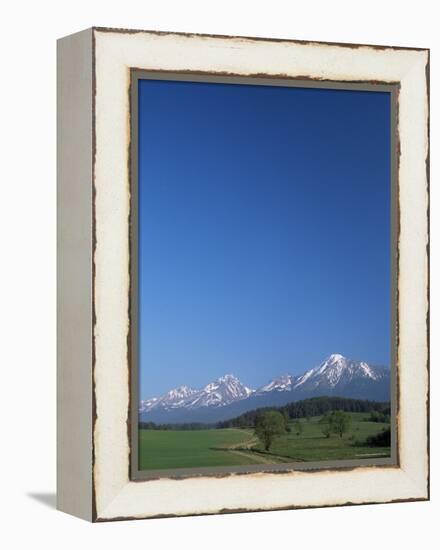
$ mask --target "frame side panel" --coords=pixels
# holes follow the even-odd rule
[[[58,40],[57,48],[57,319],[57,509],[88,520],[92,520],[92,184],[92,132],[93,126],[92,103],[93,51],[91,29]]]

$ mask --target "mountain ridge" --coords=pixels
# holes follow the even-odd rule
[[[197,389],[184,385],[173,389],[163,395],[140,402],[139,412],[141,421],[172,422],[192,422],[219,421],[259,406],[281,405],[288,402],[321,395],[331,395],[383,401],[389,400],[390,388],[390,374],[388,369],[371,365],[363,361],[355,361],[347,358],[340,354],[332,354],[317,366],[299,375],[285,374],[274,378],[264,385],[255,389],[250,388],[241,383],[237,377],[231,374],[226,374],[207,384],[203,388]]]

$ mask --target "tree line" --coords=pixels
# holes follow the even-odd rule
[[[378,413],[372,416],[372,420],[378,422],[390,417],[390,403],[338,397],[321,396],[290,403],[286,405],[277,407],[266,407],[253,410],[231,419],[220,422],[215,426],[218,428],[236,428],[255,427],[258,415],[265,411],[279,411],[287,420],[303,418],[309,418],[315,416],[322,416],[333,411],[355,412],[368,413]]]
[[[390,416],[390,403],[339,397],[320,396],[290,403],[280,407],[265,407],[249,411],[231,419],[215,423],[204,423],[200,422],[184,423],[160,424],[149,421],[142,421],[138,424],[140,429],[157,430],[177,430],[181,431],[190,430],[198,430],[230,428],[255,428],[258,416],[265,412],[276,411],[280,413],[284,419],[286,432],[291,430],[288,426],[288,421],[303,418],[309,419],[314,416],[324,416],[334,411],[370,413],[368,420],[375,422],[389,422]],[[296,423],[294,427],[296,431],[302,431],[301,423]]]

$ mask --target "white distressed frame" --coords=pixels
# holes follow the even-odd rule
[[[94,214],[92,222],[94,236],[93,269],[93,298],[94,324],[92,348],[94,413],[91,440],[94,455],[92,489],[93,508],[91,512],[71,512],[93,520],[103,521],[124,518],[137,518],[351,504],[429,499],[429,473],[427,405],[429,396],[428,349],[428,151],[428,81],[429,52],[425,50],[283,41],[100,29],[86,31],[93,50]],[[225,477],[203,477],[133,481],[129,480],[129,439],[127,426],[129,400],[128,337],[129,321],[129,217],[130,195],[129,170],[129,93],[130,71],[132,67],[148,70],[184,71],[299,78],[304,77],[340,81],[375,81],[400,83],[398,126],[400,152],[398,173],[399,189],[399,321],[398,361],[399,385],[398,443],[399,467],[362,467],[350,469],[307,472],[231,474]],[[67,482],[62,492],[70,490]]]

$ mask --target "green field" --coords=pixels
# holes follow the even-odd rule
[[[355,445],[355,441],[364,442],[368,436],[375,435],[390,424],[363,421],[369,414],[361,413],[350,413],[352,423],[349,432],[341,438],[334,433],[330,438],[325,438],[321,432],[320,417],[314,417],[309,420],[301,419],[303,430],[302,434],[297,435],[295,425],[291,424],[291,432],[275,440],[269,453],[284,457],[288,457],[290,461],[311,461],[385,457],[390,455],[390,448],[380,447],[372,447]],[[263,447],[259,444],[253,449],[262,452]]]
[[[209,429],[207,430],[190,430],[180,431],[168,430],[164,431],[158,430],[140,430],[139,458],[140,462],[139,466],[141,470],[148,469],[166,469],[200,467],[232,466],[256,463],[251,457],[247,457],[232,451],[233,446],[245,446],[247,440],[253,439],[253,431],[238,429]]]
[[[321,417],[313,417],[309,420],[301,419],[302,433],[297,436],[297,428],[293,422],[289,424],[291,431],[275,440],[269,452],[265,452],[261,444],[254,435],[253,429],[230,428],[226,429],[190,430],[140,430],[139,453],[139,467],[142,470],[231,466],[327,460],[373,458],[382,458],[390,455],[390,449],[385,447],[370,447],[354,444],[365,441],[368,436],[377,434],[390,424],[365,421],[367,413],[349,413],[352,418],[350,430],[341,438],[334,433],[329,439],[323,436],[319,422]]]

